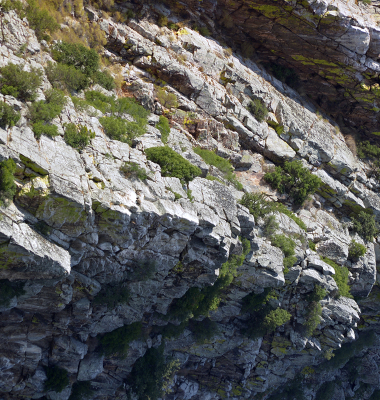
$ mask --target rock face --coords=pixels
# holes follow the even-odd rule
[[[253,63],[223,48],[217,41],[206,38],[188,27],[175,32],[155,24],[159,13],[180,22],[180,17],[164,5],[141,5],[139,19],[129,19],[127,24],[118,23],[88,8],[89,19],[107,34],[108,43],[104,55],[118,67],[125,82],[122,89],[103,93],[134,97],[150,111],[146,133],[126,144],[109,138],[101,126],[102,111],[74,106],[83,92],[67,98],[66,107],[54,121],[60,135],[36,139],[29,124],[28,104],[7,95],[0,98],[22,114],[16,126],[0,129],[0,160],[11,158],[16,162],[17,192],[11,205],[0,209],[0,397],[15,399],[40,398],[67,400],[84,381],[94,390],[89,399],[128,399],[134,384],[129,378],[135,364],[151,349],[162,349],[167,362],[176,361],[172,379],[168,379],[164,399],[265,399],[297,383],[310,399],[315,399],[322,383],[335,379],[334,398],[369,398],[380,386],[380,374],[376,365],[380,353],[377,335],[367,340],[366,331],[378,332],[378,287],[376,281],[377,244],[362,239],[350,229],[350,214],[369,207],[380,221],[379,182],[367,179],[368,168],[356,158],[332,123],[319,117],[313,105]],[[270,45],[288,24],[287,17],[310,21],[310,38],[317,26],[327,37],[327,20],[335,36],[326,42],[325,56],[334,64],[337,53],[350,49],[366,59],[375,52],[375,33],[352,19],[339,35],[332,29],[345,19],[350,6],[320,4],[276,6],[247,2],[236,10],[231,2],[219,9],[207,0],[196,5],[218,13],[233,7],[232,19],[249,9],[245,33],[276,18],[276,22],[265,27]],[[252,216],[240,202],[243,194],[234,180],[240,179],[246,192],[265,192],[274,199],[290,204],[287,196],[273,191],[261,178],[277,163],[295,158],[324,182],[318,192],[297,214],[303,225],[290,213],[272,212],[269,219]],[[13,63],[42,69],[47,61],[52,61],[48,46],[41,47],[31,29],[12,11],[3,14],[8,39],[0,48],[2,65]],[[186,183],[175,177],[162,176],[160,166],[148,160],[144,150],[164,143],[200,169],[202,175]],[[79,152],[66,144],[63,134],[67,123],[85,126],[96,134],[89,145]],[[271,332],[251,333],[265,323],[257,319],[266,308],[286,310],[289,319]],[[116,339],[121,348],[129,330],[141,322],[141,335],[132,336],[124,358],[105,350],[106,333],[124,332]],[[235,178],[207,163],[194,151],[195,147],[212,150],[237,168]],[[44,390],[48,372],[54,366],[65,369],[69,379],[62,392]],[[260,122],[246,109],[254,96],[262,100],[270,111],[268,119]],[[293,240],[295,248],[291,266],[284,251],[274,245],[273,234]],[[195,299],[187,300],[190,292],[213,298],[206,311],[196,315]],[[127,163],[134,163],[146,172],[146,180],[120,170]],[[366,255],[354,259],[348,254],[353,239],[366,247]],[[171,130],[165,141],[159,123],[162,113],[170,117]],[[339,296],[342,282],[348,279],[354,298]],[[363,358],[360,377],[350,376],[359,356]],[[44,74],[39,96],[52,86]],[[317,37],[301,51],[311,51],[321,38]],[[18,51],[27,42],[28,55],[22,60]],[[176,314],[175,307],[186,299],[187,308]],[[213,337],[199,338],[202,330],[214,331]],[[280,52],[293,54],[284,44]],[[230,282],[223,281],[230,268]],[[164,79],[165,91],[157,89]]]

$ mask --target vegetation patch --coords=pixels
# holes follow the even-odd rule
[[[90,143],[91,139],[95,138],[95,133],[87,128],[86,126],[80,125],[79,127],[72,123],[68,123],[65,127],[64,139],[67,144],[79,151],[83,150]]]
[[[54,391],[58,393],[62,392],[69,384],[68,374],[66,370],[57,366],[53,366],[51,367],[44,367],[47,378],[45,382],[44,387],[45,391]]]
[[[348,257],[351,259],[357,259],[360,257],[364,256],[367,250],[365,246],[359,243],[354,240],[352,240],[350,244],[349,249]]]
[[[202,344],[211,339],[218,333],[218,328],[216,322],[209,319],[210,318],[206,318],[201,321],[191,320],[189,324],[189,328],[193,334],[198,344]]]
[[[133,162],[125,162],[125,164],[120,167],[120,171],[124,174],[126,178],[135,177],[141,180],[146,180],[148,177],[146,170],[140,167],[137,163]]]
[[[19,112],[17,112],[10,106],[4,102],[0,100],[0,127],[4,129],[8,127],[13,127],[19,120],[21,116]]]
[[[159,121],[156,125],[156,127],[161,133],[161,139],[164,144],[167,144],[168,139],[170,131],[170,127],[169,122],[167,118],[163,116],[161,116],[159,117]]]
[[[73,66],[56,63],[48,62],[47,66],[45,70],[47,77],[53,87],[63,90],[67,89],[69,92],[75,91],[79,91],[84,89],[88,87],[90,83],[88,77],[84,73],[77,69]]]
[[[271,237],[271,244],[281,249],[283,252],[285,256],[283,263],[285,271],[284,270],[285,274],[288,270],[290,268],[294,265],[297,260],[298,259],[294,256],[295,252],[296,243],[290,238],[287,236],[283,234],[278,234]]]
[[[334,268],[335,272],[335,276],[334,274],[333,277],[338,287],[338,296],[344,296],[349,298],[353,298],[353,297],[350,292],[350,287],[348,284],[348,278],[349,272],[347,268],[348,267],[340,266],[330,259],[326,257],[322,257],[322,260]]]
[[[270,173],[266,173],[264,176],[265,181],[269,183],[273,188],[278,190],[281,193],[287,193],[293,199],[295,204],[300,205],[312,194],[319,188],[322,182],[320,178],[310,173],[310,171],[302,166],[302,162],[298,160],[292,161],[285,161],[283,167],[279,166],[276,166],[275,171]]]
[[[262,99],[256,98],[255,98],[248,104],[247,108],[249,112],[253,115],[258,122],[263,122],[268,114],[268,110],[265,104]]]
[[[201,175],[201,171],[198,167],[194,166],[188,161],[169,147],[167,145],[162,147],[154,147],[150,148],[145,151],[148,160],[149,160],[160,165],[162,177],[163,176],[177,177],[182,181],[187,183],[192,180],[196,177]]]
[[[156,87],[156,96],[158,100],[162,106],[169,109],[178,107],[178,103],[177,96],[173,93],[168,92],[165,88],[158,87],[157,89]]]
[[[31,72],[24,71],[21,66],[10,63],[0,69],[1,76],[0,81],[0,90],[3,95],[10,95],[24,101],[33,101],[35,98],[37,89],[42,85],[42,72],[36,68],[31,68]]]
[[[307,336],[311,336],[319,324],[320,322],[320,318],[322,314],[322,308],[319,302],[321,300],[328,294],[325,289],[318,285],[316,285],[312,293],[308,296],[307,300],[309,304],[306,313],[306,319],[304,323],[304,328],[305,326]]]
[[[54,17],[45,9],[41,9],[39,5],[35,0],[27,0],[26,16],[29,22],[30,28],[34,30],[38,40],[43,40],[50,41],[50,35],[57,31],[59,29],[59,25],[56,21]]]
[[[17,187],[14,180],[14,175],[16,171],[16,164],[13,159],[9,158],[10,159],[0,162],[0,206],[8,206],[12,200],[16,192]]]
[[[364,211],[360,211],[356,216],[352,217],[353,225],[353,230],[359,234],[362,238],[368,241],[372,241],[374,236],[376,236],[378,232],[378,228],[376,223],[375,218],[371,209],[365,209]]]
[[[129,347],[129,343],[134,340],[141,338],[142,334],[142,326],[141,322],[136,322],[129,325],[121,327],[111,332],[104,334],[100,340],[101,346],[101,351],[107,356],[116,355],[123,358],[126,357]]]

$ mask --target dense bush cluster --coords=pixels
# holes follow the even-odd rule
[[[373,237],[377,235],[378,231],[377,222],[376,224],[375,218],[371,209],[367,209],[363,211],[360,211],[357,215],[352,217],[353,225],[353,230],[359,234],[362,238],[368,241],[372,241]]]
[[[280,248],[283,252],[285,256],[284,261],[283,259],[284,271],[286,274],[287,270],[295,264],[297,260],[298,259],[294,256],[295,252],[296,243],[290,238],[283,234],[276,234],[278,235],[273,235],[270,239],[272,245]]]
[[[338,296],[343,296],[351,298],[353,298],[353,297],[350,292],[350,287],[348,284],[348,278],[349,272],[347,268],[348,267],[341,266],[337,264],[333,261],[330,259],[326,257],[322,257],[322,260],[334,268],[335,272],[335,276],[334,274],[333,277],[338,287],[339,293],[338,291]]]
[[[357,154],[359,158],[369,161],[372,165],[373,169],[373,174],[376,179],[380,179],[380,148],[376,144],[372,144],[368,141],[362,141],[357,144]]]
[[[253,115],[258,122],[260,122],[264,121],[268,113],[268,110],[265,104],[262,100],[258,98],[254,98],[249,104],[247,108],[249,112]]]
[[[137,163],[133,162],[126,162],[120,167],[120,171],[128,178],[133,177],[135,177],[141,180],[146,180],[148,177],[146,170],[140,167]]]
[[[54,17],[45,9],[41,9],[38,3],[34,0],[27,0],[26,16],[29,22],[30,27],[34,30],[38,40],[43,40],[50,41],[50,35],[59,29],[59,25],[56,21]]]
[[[206,318],[201,321],[190,320],[189,327],[195,338],[197,343],[201,344],[206,342],[206,341],[211,339],[218,333],[217,322],[213,321],[208,318]]]
[[[16,193],[16,189],[17,189],[16,185],[14,181],[14,175],[16,171],[16,164],[12,158],[0,162],[0,206],[7,206],[11,201]]]
[[[9,105],[2,101],[0,101],[0,127],[5,129],[5,128],[14,126],[19,120],[21,116],[19,112],[14,111],[13,107],[9,106]]]
[[[159,122],[156,124],[156,128],[161,132],[161,141],[165,144],[167,144],[168,139],[170,131],[170,127],[168,119],[164,116],[161,115],[159,118]]]
[[[306,310],[306,318],[304,324],[307,336],[311,336],[319,324],[320,322],[320,317],[322,314],[322,308],[319,302],[328,294],[325,289],[318,285],[316,285],[312,293],[308,296],[307,300],[309,304]]]
[[[10,95],[24,101],[33,101],[35,98],[37,89],[42,85],[42,72],[36,68],[31,68],[30,72],[24,71],[22,66],[10,63],[0,69],[1,76],[0,81],[0,90],[3,95]]]
[[[283,167],[279,166],[276,167],[274,172],[264,174],[265,181],[269,183],[272,187],[276,189],[281,193],[288,193],[293,200],[295,204],[300,205],[312,194],[320,187],[322,182],[320,178],[310,173],[310,171],[302,166],[302,162],[298,160],[292,161],[285,161]]]
[[[238,181],[234,173],[233,174],[234,169],[229,161],[219,156],[213,151],[208,150],[199,148],[193,148],[194,152],[200,156],[208,165],[211,165],[219,169],[223,174],[225,179],[234,184],[234,185],[238,190],[242,190],[243,188],[242,184]]]
[[[74,123],[70,123],[65,126],[64,140],[67,144],[79,151],[84,149],[90,143],[91,139],[95,138],[95,133],[89,129],[85,126],[80,125],[78,128]]]
[[[197,167],[193,165],[188,161],[169,147],[167,145],[162,147],[152,147],[146,150],[147,159],[155,163],[159,164],[161,168],[161,172],[162,176],[166,176],[177,177],[182,181],[187,183],[192,180],[196,177],[201,175],[201,170]]]
[[[51,367],[45,367],[45,371],[47,378],[45,382],[44,387],[45,391],[54,391],[60,393],[65,388],[69,385],[69,381],[68,374],[66,370],[57,366],[53,366]]]
[[[356,259],[362,256],[364,256],[367,250],[365,246],[359,243],[354,240],[352,240],[350,244],[349,249],[348,257],[351,259]]]

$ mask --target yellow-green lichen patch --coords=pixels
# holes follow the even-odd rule
[[[278,6],[263,4],[249,4],[249,7],[259,12],[268,18],[278,18],[281,16],[290,15],[280,7]]]
[[[50,185],[49,178],[47,175],[43,177],[37,177],[33,179],[29,182],[25,184],[22,188],[17,194],[15,200],[19,204],[33,214],[35,214],[38,208],[45,200],[50,193]]]
[[[26,157],[21,154],[19,155],[20,159],[24,165],[37,173],[41,175],[48,175],[49,173],[48,171],[39,165],[35,162]]]

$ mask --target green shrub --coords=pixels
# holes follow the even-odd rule
[[[160,15],[158,19],[158,25],[161,27],[167,26],[168,24],[168,20],[167,16],[163,15]]]
[[[348,278],[349,272],[347,268],[348,267],[340,266],[330,259],[326,257],[322,257],[322,260],[334,268],[335,272],[335,276],[334,274],[333,277],[338,287],[339,292],[338,295],[340,296],[344,296],[349,298],[353,298],[353,297],[350,292],[350,287],[348,284]]]
[[[170,131],[170,127],[169,122],[167,118],[163,116],[161,116],[159,117],[159,121],[156,125],[156,127],[161,133],[161,139],[164,144],[167,144],[168,139]]]
[[[264,324],[268,334],[269,333],[274,332],[276,328],[283,325],[288,322],[291,318],[291,314],[285,310],[283,309],[278,308],[276,309],[271,311],[265,316],[264,320]]]
[[[53,59],[59,63],[68,65],[74,67],[82,72],[86,75],[89,76],[97,72],[99,65],[99,56],[94,49],[90,49],[81,44],[77,43],[59,42],[53,48],[52,53]]]
[[[78,382],[78,381],[73,384],[71,394],[68,400],[82,400],[87,399],[93,396],[94,392],[94,391],[91,387],[91,383],[90,381],[86,381]]]
[[[10,302],[11,299],[16,296],[20,296],[26,293],[24,289],[23,288],[25,283],[6,280],[0,280],[0,306],[5,306],[5,307],[9,306]]]
[[[149,177],[148,176],[145,169],[141,168],[137,163],[131,162],[125,162],[125,164],[124,165],[120,167],[120,171],[127,177],[132,177],[132,176],[136,177],[141,180],[145,180]]]
[[[292,256],[295,254],[294,249],[295,251],[296,244],[292,239],[283,234],[278,234],[271,237],[271,242],[272,246],[275,246],[280,248],[283,252],[285,256],[285,257]]]
[[[300,375],[296,375],[296,376],[293,380],[289,382],[284,385],[280,385],[280,387],[272,394],[266,400],[305,400],[304,392],[301,384],[302,378]]]
[[[356,259],[362,256],[364,256],[367,250],[365,246],[359,243],[354,240],[352,240],[350,244],[349,249],[348,257],[351,259]]]
[[[48,62],[47,66],[45,70],[47,77],[53,87],[58,88],[62,90],[66,89],[71,92],[74,91],[79,91],[84,89],[88,87],[90,83],[88,77],[84,73],[77,69],[73,66],[56,63]]]
[[[106,305],[110,309],[114,308],[119,305],[128,303],[129,299],[129,293],[128,289],[119,284],[115,285],[108,284],[103,286],[99,293],[97,294],[93,300],[93,304],[98,305]]]
[[[271,299],[277,299],[277,296],[274,290],[269,288],[265,288],[262,294],[255,294],[253,291],[242,299],[242,311],[245,312],[255,313],[259,310],[264,306],[266,306]]]
[[[322,314],[322,308],[319,302],[312,302],[308,307],[305,321],[303,325],[305,326],[307,336],[311,336],[319,324],[320,322],[320,318]]]
[[[0,206],[8,206],[12,200],[16,192],[17,187],[14,181],[14,175],[16,171],[16,164],[13,159],[10,158],[0,162]]]
[[[107,90],[111,90],[115,89],[116,86],[115,81],[111,74],[106,71],[97,71],[91,76],[93,84],[98,84]]]
[[[167,92],[166,89],[162,88],[158,88],[156,89],[157,93],[157,98],[161,105],[165,107],[166,108],[177,108],[178,106],[177,96],[175,94]]]
[[[372,210],[368,209],[359,212],[356,217],[352,217],[354,231],[358,233],[362,238],[368,241],[372,241],[374,236],[377,235],[378,231],[377,226],[374,215],[372,214]]]
[[[67,144],[79,151],[84,149],[90,143],[91,139],[95,138],[95,133],[90,130],[85,126],[80,125],[79,128],[73,123],[68,123],[65,127],[64,139]]]
[[[211,339],[218,333],[218,328],[216,322],[209,319],[210,318],[206,318],[201,321],[191,320],[189,326],[189,328],[193,334],[198,344],[202,344]]]
[[[188,320],[184,320],[186,321],[182,321],[180,325],[176,325],[169,323],[163,327],[160,327],[159,333],[160,332],[161,333],[163,338],[176,338],[180,336],[186,328],[188,325]]]
[[[254,98],[249,104],[247,108],[250,113],[255,117],[258,122],[260,122],[264,121],[268,113],[268,110],[265,104],[262,100],[258,98]]]
[[[265,218],[264,231],[264,235],[269,237],[273,235],[279,227],[279,225],[276,219],[275,215],[270,215]]]
[[[59,135],[57,126],[53,125],[46,124],[41,121],[35,122],[37,123],[32,124],[32,129],[36,138],[39,139],[43,134],[50,137],[58,136]]]
[[[8,12],[11,10],[15,10],[19,13],[21,13],[24,7],[22,2],[18,0],[1,0],[0,3],[0,7],[1,7],[3,12]]]
[[[364,160],[369,161],[372,167],[372,173],[378,181],[380,178],[380,148],[376,144],[372,144],[368,141],[360,141],[357,145],[357,153],[358,157]]]
[[[164,348],[163,344],[158,348],[152,347],[146,351],[145,355],[137,360],[134,365],[127,381],[131,386],[133,391],[139,400],[156,400],[164,395],[165,390],[173,372],[177,369],[179,364],[175,362],[165,363],[165,359],[163,354]]]
[[[0,69],[1,76],[0,81],[1,93],[5,95],[9,94],[24,101],[33,101],[35,98],[37,89],[42,85],[42,72],[36,68],[31,68],[31,72],[24,71],[21,66],[10,63]]]
[[[182,297],[174,301],[174,303],[170,307],[169,315],[181,320],[185,320],[192,317],[195,311],[198,307],[200,302],[204,299],[204,294],[200,289],[195,287],[191,287]]]
[[[233,172],[234,170],[233,166],[231,165],[229,161],[219,156],[213,151],[208,150],[199,148],[193,148],[194,152],[200,156],[208,165],[211,165],[217,168],[224,174],[224,178],[234,184],[234,185],[238,190],[242,190],[244,188],[241,184],[237,179]]]
[[[307,231],[307,227],[305,223],[291,211],[284,205],[282,203],[274,202],[272,202],[274,211],[285,214],[286,215],[294,221],[299,227],[305,231]]]
[[[324,288],[319,285],[315,285],[315,287],[312,293],[308,295],[307,300],[310,303],[314,302],[318,302],[326,297],[327,293],[327,292]]]
[[[12,127],[19,121],[20,117],[21,117],[19,112],[14,111],[13,107],[9,106],[9,105],[2,101],[0,101],[0,126],[4,129],[8,127]]]
[[[149,160],[160,165],[161,171],[162,176],[178,177],[181,181],[188,182],[192,180],[197,176],[201,175],[201,171],[198,167],[194,166],[180,155],[170,148],[166,146],[161,147],[154,147],[150,148],[145,151],[148,160]]]
[[[311,250],[316,251],[316,245],[313,241],[309,239],[308,243],[309,247]]]
[[[111,332],[104,334],[100,340],[102,352],[107,356],[113,355],[117,355],[124,358],[127,354],[129,347],[129,343],[134,340],[141,338],[142,334],[142,326],[141,322],[136,322],[129,325],[121,327]]]
[[[26,9],[26,16],[28,20],[30,27],[34,30],[38,40],[45,40],[49,42],[50,38],[49,34],[52,34],[59,29],[59,25],[54,18],[49,13],[46,9],[41,9],[35,0],[27,0],[28,5]]]
[[[274,172],[264,174],[265,181],[269,183],[272,187],[276,189],[281,193],[285,193],[289,194],[296,204],[300,205],[307,199],[309,195],[314,193],[320,186],[322,182],[320,178],[310,173],[308,169],[303,167],[301,161],[296,160],[289,162],[286,160],[283,167],[279,166],[276,167]]]
[[[63,108],[67,101],[63,92],[59,90],[55,89],[51,89],[45,93],[46,101],[40,101],[32,103],[29,109],[30,118],[33,123],[40,121],[43,122],[48,122],[61,114]]]
[[[285,273],[289,272],[289,268],[293,267],[296,262],[297,262],[297,258],[294,256],[288,256],[283,259],[284,273]]]
[[[65,388],[69,385],[69,381],[68,374],[66,370],[57,366],[50,367],[44,367],[47,378],[44,384],[44,391],[53,391],[58,393],[62,392],[64,388]]]
[[[99,121],[103,127],[105,133],[109,138],[123,142],[130,142],[128,135],[128,128],[127,126],[128,122],[118,117],[112,116],[107,117],[103,117],[99,119]]]

